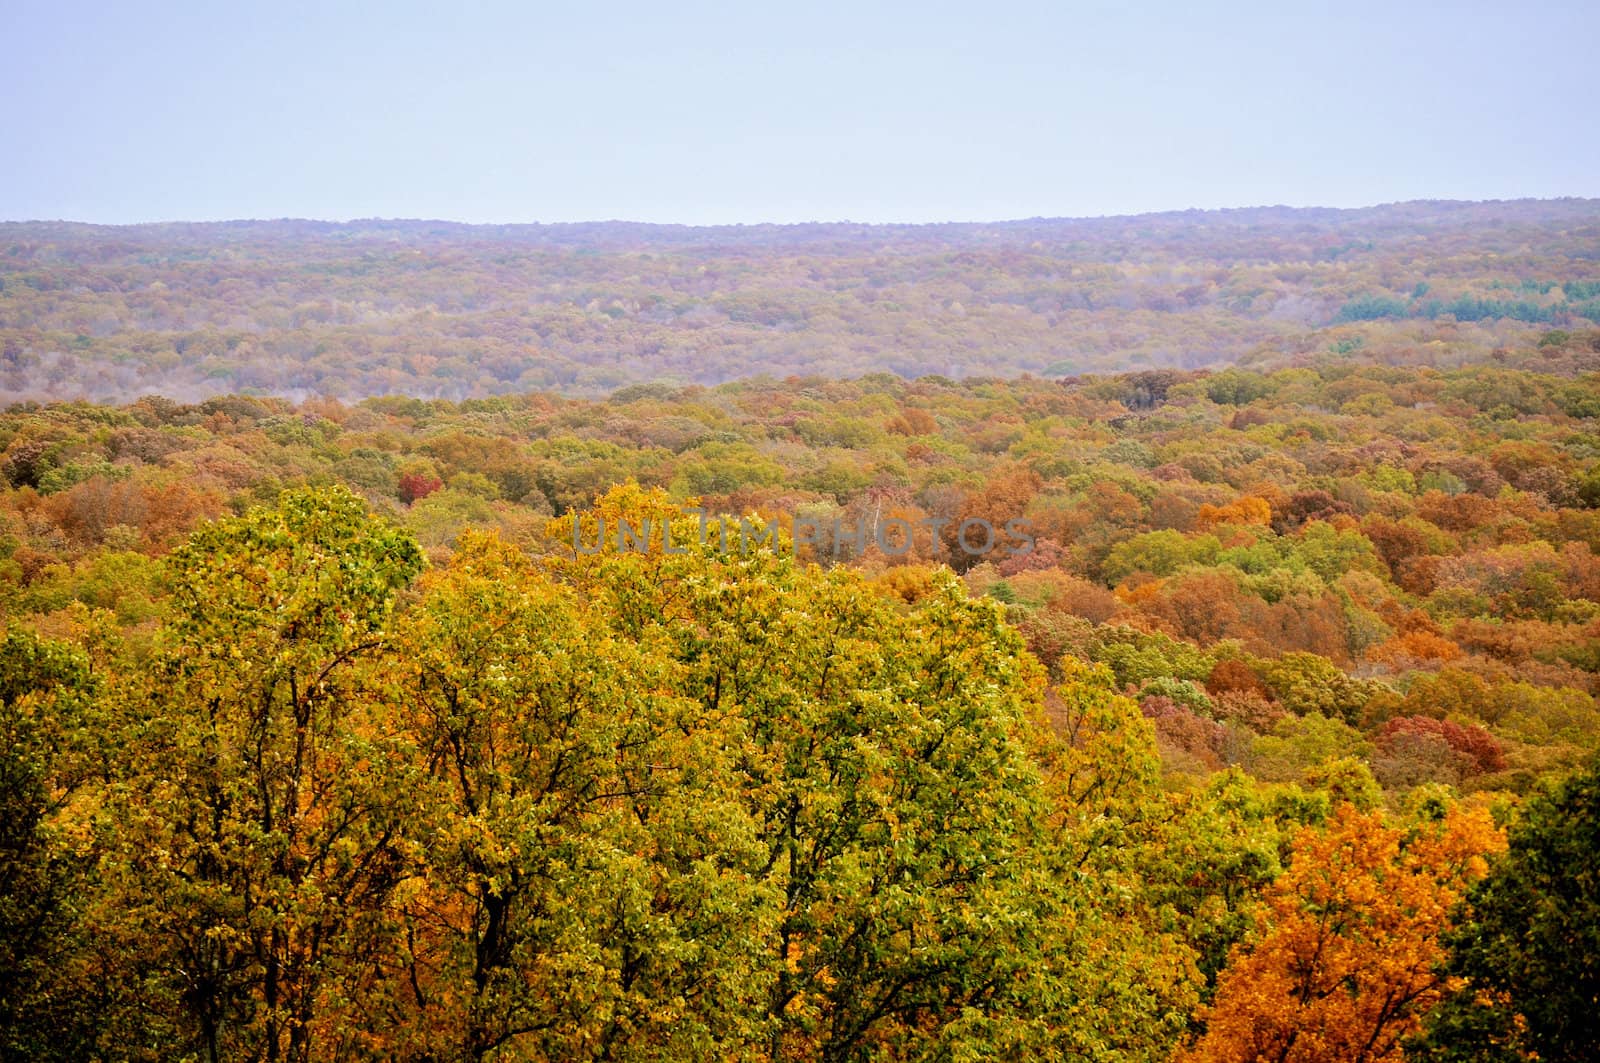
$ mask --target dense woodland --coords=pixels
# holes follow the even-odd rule
[[[908,376],[1059,375],[1262,361],[1364,342],[1409,362],[1448,366],[1520,341],[1530,328],[1592,327],[1600,315],[1600,200],[1416,203],[1352,211],[1272,208],[1098,219],[911,226],[800,225],[699,228],[621,224],[482,226],[413,222],[267,222],[100,227],[59,223],[0,223],[0,398],[127,400],[149,391],[188,401],[241,392],[355,400],[388,393],[455,400],[541,390],[595,396],[632,383],[714,384],[758,374],[851,377],[882,371]]]
[[[0,418],[0,1058],[82,1060],[627,1060],[1582,1061],[1600,1054],[1600,459],[1600,339],[1582,279],[1600,273],[1593,205],[1567,202],[897,229],[780,229],[341,227],[6,227],[5,346],[15,391],[122,393],[167,365],[177,398],[14,403]],[[794,329],[731,318],[705,331],[573,294],[580,282],[619,300],[625,268],[644,290],[712,275],[697,306],[736,288],[873,311]],[[401,318],[295,318],[294,307],[408,287],[420,300]],[[1036,267],[1039,291],[1065,292],[1070,269],[1101,270],[1109,303],[1073,309],[1010,301]],[[965,518],[1031,529],[1027,552],[975,557],[948,535]],[[683,552],[623,550],[595,539],[621,519],[672,523]],[[770,547],[725,550],[691,508],[783,528]],[[926,529],[895,555],[849,532],[891,517]],[[1145,307],[1173,287],[1209,255],[1214,273],[1189,306]],[[540,379],[614,341],[626,367]],[[1148,363],[1241,363],[1088,374],[1137,352]],[[534,324],[566,315],[574,329],[557,345]],[[539,269],[549,287],[531,301],[517,271]],[[898,313],[929,331],[890,342]],[[967,316],[932,313],[959,286]],[[1246,306],[1219,293],[1262,282]],[[499,282],[462,286],[496,262]],[[800,521],[826,533],[797,548]]]

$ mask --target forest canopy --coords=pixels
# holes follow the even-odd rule
[[[1594,205],[1564,201],[926,227],[481,227],[379,222],[137,227],[0,225],[0,379],[18,400],[0,412],[0,1058],[51,1060],[1076,1060],[1193,1063],[1591,1060],[1600,1049],[1592,1005],[1600,697],[1600,337]]]
[[[1450,367],[1563,330],[1593,328],[1600,317],[1600,204],[1591,199],[1476,203],[1418,202],[1355,210],[1264,208],[1093,219],[1039,219],[991,224],[674,226],[619,223],[495,226],[395,221],[174,224],[113,227],[57,223],[0,223],[0,399],[128,400],[151,391],[192,402],[228,392],[357,400],[384,393],[457,400],[542,390],[594,397],[631,384],[712,384],[755,375],[1059,375],[1262,362],[1381,348],[1403,361]]]

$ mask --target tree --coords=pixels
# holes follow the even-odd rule
[[[1281,809],[1275,808],[1268,791],[1236,768],[1214,774],[1203,789],[1178,800],[1171,815],[1164,818],[1154,840],[1140,861],[1139,870],[1155,903],[1175,913],[1207,984],[1204,997],[1207,1002],[1232,949],[1252,931],[1261,892],[1282,872],[1282,855],[1295,824],[1282,822]]]
[[[409,506],[443,488],[443,482],[439,478],[424,471],[409,471],[401,474],[398,481],[398,494],[401,501]]]
[[[1255,496],[1245,495],[1224,506],[1214,506],[1208,503],[1200,505],[1196,517],[1196,526],[1203,531],[1209,531],[1223,525],[1270,526],[1272,513],[1271,506],[1266,500]]]
[[[1059,747],[1040,724],[1041,677],[993,601],[969,599],[954,576],[937,574],[908,608],[875,593],[854,573],[803,566],[775,551],[720,552],[714,538],[681,554],[605,550],[564,560],[558,568],[581,599],[599,604],[619,638],[664,648],[681,672],[669,689],[696,702],[703,719],[730,726],[737,794],[763,856],[754,878],[771,896],[768,929],[757,938],[765,956],[764,1036],[747,1051],[768,1059],[934,1058],[960,1052],[996,1056],[1147,1055],[1169,1045],[1191,993],[1192,969],[1181,946],[1142,923],[1137,906],[1104,894],[1083,875],[1082,860],[1118,852],[1107,811],[1128,772],[1149,781],[1157,764],[1148,733],[1100,726],[1105,716],[1138,721],[1138,706],[1111,693],[1103,671],[1090,682],[1071,673],[1062,689],[1082,746]],[[670,519],[673,509],[661,495],[623,487],[598,500],[598,518]],[[673,542],[695,544],[695,521],[679,520]],[[1119,754],[1141,741],[1140,769]],[[571,544],[571,524],[554,523],[557,540]],[[1130,951],[1121,944],[1136,937],[1149,947]]]
[[[1206,1031],[1181,1058],[1189,1063],[1276,1061],[1280,1063],[1397,1063],[1402,1058],[1401,1041],[1420,1027],[1421,1016],[1446,993],[1446,977],[1436,969],[1444,953],[1437,936],[1447,925],[1452,906],[1487,867],[1485,856],[1504,844],[1484,812],[1455,809],[1410,831],[1386,826],[1379,814],[1361,814],[1348,804],[1340,806],[1327,830],[1305,828],[1295,837],[1289,869],[1266,890],[1253,941],[1234,950],[1220,977],[1214,1003],[1201,1011]]]
[[[759,873],[764,860],[724,751],[739,738],[691,699],[672,692],[683,676],[660,643],[619,637],[603,611],[535,570],[527,556],[489,533],[466,534],[448,568],[425,576],[420,602],[401,624],[395,690],[432,781],[419,823],[431,839],[425,885],[407,904],[413,934],[394,981],[403,987],[393,1037],[411,1055],[477,1059],[502,1051],[516,1058],[693,1058],[710,1043],[747,1044],[758,1039],[771,978],[758,953],[778,906]]]
[[[94,775],[104,721],[97,718],[98,677],[93,675],[86,655],[67,645],[12,629],[0,637],[0,1057],[39,1060],[82,1058],[92,1052],[99,1016],[79,1005],[97,997],[79,962],[84,930],[80,913],[89,885],[92,861],[71,842],[72,826],[62,821],[61,811]]]
[[[1102,566],[1102,574],[1107,583],[1118,583],[1141,571],[1156,576],[1170,576],[1188,564],[1207,563],[1214,558],[1218,548],[1217,540],[1212,535],[1192,539],[1172,529],[1145,533],[1121,543],[1111,550]]]
[[[109,796],[118,829],[108,877],[121,892],[106,899],[115,920],[108,932],[134,935],[145,944],[147,1009],[169,1015],[189,1049],[205,1059],[254,1058],[302,1061],[338,1054],[338,1042],[362,1037],[359,1020],[325,1021],[363,996],[379,948],[392,895],[407,874],[408,856],[399,823],[408,809],[407,758],[370,696],[368,663],[381,652],[395,593],[422,568],[421,551],[407,535],[369,518],[357,497],[339,489],[284,492],[277,507],[205,526],[170,557],[173,605],[168,641],[146,688],[131,693],[142,711],[132,765]]]
[[[1314,653],[1290,652],[1273,661],[1265,668],[1265,681],[1275,698],[1289,711],[1299,715],[1318,713],[1353,724],[1360,721],[1363,707],[1380,688],[1377,683],[1353,679],[1326,658]]]
[[[1600,1058],[1600,975],[1594,960],[1600,953],[1600,764],[1593,763],[1547,793],[1531,797],[1510,828],[1507,852],[1468,894],[1459,925],[1444,937],[1450,954],[1443,970],[1460,985],[1431,1017],[1426,1035],[1409,1056],[1432,1063],[1454,1063],[1467,1060],[1569,1063]]]
[[[961,573],[985,560],[999,561],[1033,546],[1026,524],[1018,524],[1039,489],[1041,479],[1035,471],[1024,467],[1011,469],[990,477],[982,489],[966,498],[950,521],[940,528],[947,563]]]

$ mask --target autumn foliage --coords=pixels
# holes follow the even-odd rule
[[[1421,1028],[1421,1017],[1442,998],[1448,986],[1438,968],[1445,955],[1440,939],[1467,887],[1487,873],[1487,858],[1504,848],[1504,840],[1483,811],[1458,810],[1409,830],[1385,825],[1381,814],[1364,814],[1345,804],[1326,830],[1305,830],[1294,841],[1288,869],[1264,894],[1253,937],[1234,952],[1220,977],[1214,1002],[1200,1014],[1206,1032],[1179,1058],[1187,1063],[1251,1063],[1263,1059],[1288,1063],[1389,1063],[1403,1059],[1402,1042]]]
[[[1114,376],[754,378],[710,387],[649,382],[592,399],[541,391],[450,401],[388,394],[354,403],[250,395],[11,406],[0,417],[0,1056],[9,1059],[686,1059],[1395,1060],[1420,1030],[1440,1061],[1476,1060],[1486,1028],[1509,1063],[1594,1055],[1562,987],[1585,993],[1582,936],[1562,923],[1588,879],[1590,785],[1562,782],[1600,746],[1600,481],[1595,333],[1576,325],[1548,342],[1530,321],[1369,318],[1290,329],[1275,315],[1259,324],[1287,344],[1226,369],[1147,368]],[[617,550],[622,518],[670,526],[677,549]],[[776,306],[734,291],[728,320],[790,335]],[[44,271],[4,295],[48,319],[77,287],[35,288]],[[883,519],[920,529],[899,553],[851,531]],[[444,347],[404,364],[445,383],[462,363]],[[995,529],[995,557],[961,552],[961,523]],[[579,349],[603,333],[566,317],[546,338]],[[206,358],[261,355],[218,334]],[[761,546],[739,546],[740,520],[771,530]],[[509,374],[516,359],[503,349],[472,363]],[[1113,299],[1126,279],[1096,275],[1086,288]],[[509,391],[514,377],[489,376],[462,391]],[[1044,295],[995,292],[991,310]],[[1485,808],[1511,828],[1506,857]],[[58,342],[47,329],[8,358]]]

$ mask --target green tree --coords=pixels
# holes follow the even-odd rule
[[[757,951],[778,904],[757,873],[765,860],[728,770],[729,731],[680,693],[681,669],[656,645],[618,636],[601,610],[535,570],[527,556],[490,534],[465,535],[449,567],[426,576],[420,600],[399,626],[396,691],[433,783],[418,825],[430,839],[427,880],[407,904],[413,936],[405,952],[395,1036],[411,1057],[479,1058],[500,1051],[510,1058],[698,1058],[711,1046],[759,1040],[769,979]]]
[[[1148,727],[1131,701],[1111,694],[1107,675],[1069,680],[1060,699],[1077,718],[1075,743],[1057,746],[1040,720],[1042,676],[993,601],[969,599],[953,576],[937,577],[909,609],[876,594],[855,573],[804,566],[767,549],[743,554],[692,545],[684,555],[604,550],[560,565],[581,600],[600,602],[619,636],[642,645],[662,644],[680,670],[672,691],[694,700],[704,718],[727,726],[738,797],[762,853],[757,879],[772,892],[770,927],[760,940],[765,956],[764,1038],[745,1053],[771,1059],[945,1058],[951,1056],[1141,1058],[1172,1043],[1193,993],[1193,967],[1182,945],[1152,929],[1133,889],[1107,897],[1084,863],[1117,852],[1107,819],[1155,780],[1158,765]],[[670,518],[664,498],[627,487],[600,501],[600,517]],[[674,542],[693,543],[695,522],[675,524]],[[557,538],[570,543],[570,525],[558,521]],[[1132,733],[1106,721],[1141,723]]]
[[[1539,1060],[1548,1063],[1573,1063],[1600,1058],[1600,973],[1594,960],[1600,953],[1600,763],[1594,763],[1548,792],[1529,799],[1508,832],[1508,850],[1468,895],[1461,924],[1445,938],[1450,951],[1445,970],[1463,983],[1430,1017],[1427,1035],[1408,1057],[1440,1063]]]
[[[67,645],[14,629],[0,636],[0,1058],[78,1060],[91,1052],[97,1034],[98,1014],[82,1006],[98,996],[80,963],[85,929],[79,916],[91,875],[91,858],[72,843],[70,822],[63,822],[62,811],[95,774],[101,720],[96,719],[98,684],[86,655]]]
[[[1353,679],[1327,658],[1313,653],[1296,651],[1284,654],[1266,666],[1264,680],[1276,699],[1289,711],[1302,716],[1316,713],[1351,724],[1359,723],[1366,703],[1382,686],[1373,682]]]
[[[338,1058],[363,1031],[347,1009],[364,994],[392,893],[406,876],[409,860],[401,827],[411,789],[402,778],[407,758],[370,694],[369,663],[382,649],[394,596],[422,567],[421,551],[407,535],[368,518],[361,501],[342,488],[285,492],[276,508],[204,526],[171,556],[172,612],[164,647],[143,690],[130,691],[144,710],[134,724],[134,762],[109,797],[115,852],[109,864],[113,929],[143,946],[145,1007],[170,1017],[184,1044],[160,1048],[157,1056],[191,1051],[208,1060]]]

